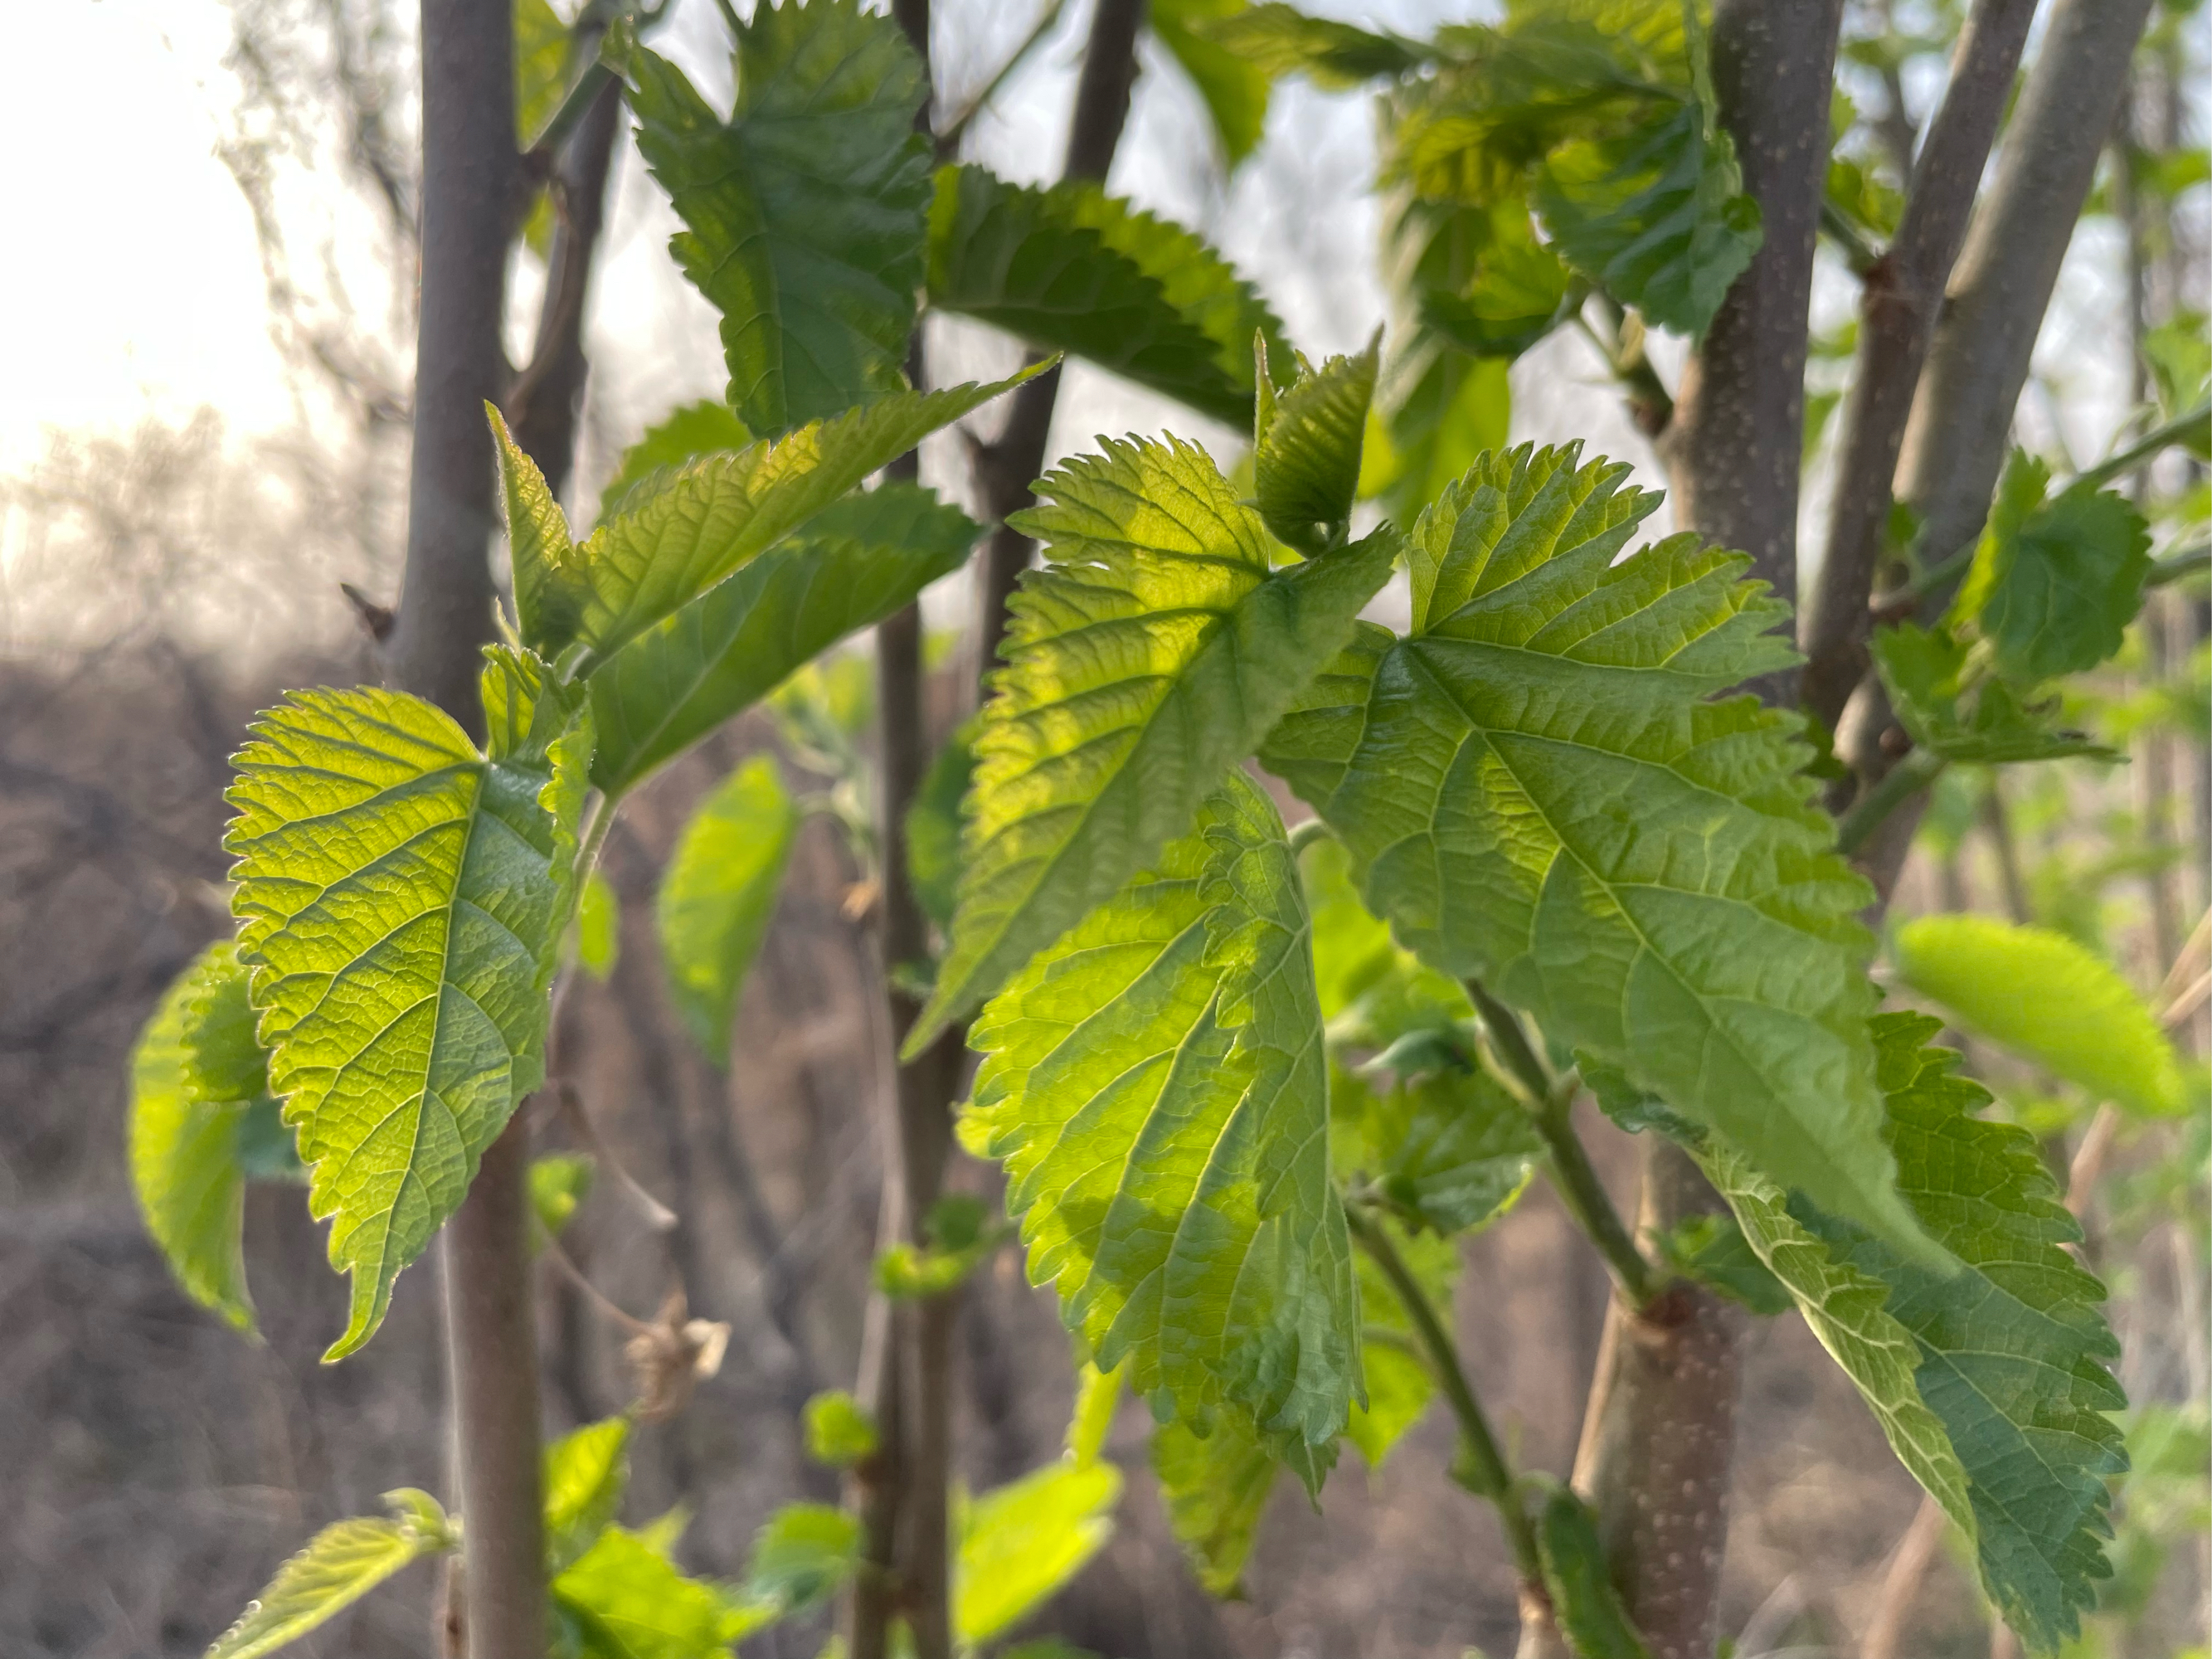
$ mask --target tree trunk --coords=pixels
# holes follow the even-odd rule
[[[479,735],[478,648],[492,635],[494,593],[487,550],[494,520],[492,447],[483,409],[504,389],[501,334],[507,235],[516,173],[510,8],[501,0],[422,0],[422,161],[421,289],[406,571],[387,659],[392,684],[428,699]],[[489,1151],[442,1243],[458,1495],[468,1539],[459,1622],[465,1650],[477,1659],[533,1659],[545,1650],[538,1374],[525,1234],[529,1133],[519,1114]]]
[[[1764,241],[1686,369],[1666,447],[1679,522],[1753,556],[1755,574],[1793,603],[1796,593],[1796,538],[1808,299],[1827,145],[1826,125],[1842,0],[1717,0],[1711,32],[1712,70],[1722,114],[1763,216]],[[1704,1659],[1714,1650],[1743,1320],[1739,1310],[1704,1289],[1680,1284],[1638,1312],[1616,1297],[1610,1309],[1575,1471],[1575,1484],[1595,1507],[1615,1581],[1656,1659]],[[1662,1232],[1721,1202],[1685,1153],[1655,1139],[1646,1145],[1641,1228]],[[1781,672],[1748,687],[1772,702],[1794,702],[1794,672]]]

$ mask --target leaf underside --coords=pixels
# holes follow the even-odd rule
[[[1252,750],[1310,677],[1347,639],[1357,612],[1388,577],[1395,538],[1383,532],[1325,558],[1273,572],[1261,523],[1199,449],[1184,443],[1109,441],[1103,455],[1077,458],[1038,486],[1046,504],[1018,516],[1021,527],[1046,544],[1054,562],[1024,574],[976,736],[961,884],[950,947],[933,997],[906,1045],[910,1055],[1106,899],[1172,838],[1187,834],[1200,801]]]
[[[331,1220],[330,1261],[353,1276],[349,1323],[327,1358],[358,1349],[382,1319],[394,1281],[465,1194],[481,1154],[542,1078],[548,991],[569,907],[590,719],[533,659],[496,647],[483,679],[492,752],[481,756],[451,719],[421,700],[380,690],[297,691],[254,722],[228,797],[237,810],[224,845],[238,857],[233,902],[275,1093],[310,1172],[310,1213]]]
[[[1941,1024],[1927,1016],[1896,1012],[1874,1019],[1886,1105],[1885,1139],[1896,1154],[1901,1192],[1929,1235],[1966,1266],[1948,1278],[1905,1261],[1881,1242],[1750,1170],[1738,1154],[1708,1145],[1700,1158],[1742,1221],[1747,1238],[1796,1297],[1814,1330],[1861,1389],[1900,1458],[1975,1543],[1984,1588],[2032,1649],[2049,1652],[2072,1634],[2110,1570],[2101,1540],[2110,1536],[2108,1481],[2126,1468],[2119,1428],[2108,1415],[2126,1403],[2107,1368],[2119,1350],[2099,1310],[2105,1290],[2064,1249],[2081,1237],[2030,1136],[2019,1127],[1979,1118],[1988,1091],[1955,1073],[1956,1054],[1927,1046]]]
[[[1171,1531],[1182,1547],[1203,1589],[1218,1599],[1240,1595],[1242,1576],[1281,1462],[1245,1419],[1225,1414],[1215,1419],[1209,1435],[1200,1437],[1188,1423],[1178,1420],[1157,1426],[1152,1439],[1152,1465],[1160,1486]]]
[[[913,125],[926,95],[924,67],[890,15],[866,11],[854,0],[760,4],[736,30],[736,106],[726,124],[672,64],[641,48],[629,59],[640,150],[687,227],[670,244],[678,265],[720,313],[732,407],[755,433],[777,434],[899,389],[922,275],[922,250],[930,191],[927,146]]]
[[[1032,1282],[1057,1285],[1066,1323],[1083,1335],[1102,1369],[1118,1367],[1162,1420],[1182,1419],[1203,1434],[1226,1414],[1249,1417],[1261,1442],[1317,1486],[1358,1389],[1358,1311],[1346,1227],[1328,1172],[1325,1062],[1309,952],[1310,927],[1286,842],[1267,798],[1237,772],[1202,807],[1198,826],[1007,988],[971,1027],[970,1043],[983,1054],[963,1138],[1007,1165],[1009,1213],[1020,1217]]]
[[[386,1495],[392,1518],[361,1517],[338,1522],[323,1529],[279,1570],[276,1577],[234,1625],[210,1646],[205,1659],[256,1659],[298,1640],[418,1559],[448,1549],[453,1542],[441,1510],[427,1494],[404,1488]]]
[[[1261,759],[1321,812],[1347,845],[1369,907],[1389,921],[1396,938],[1449,977],[1484,976],[1501,997],[1535,1012],[1549,1038],[1616,1065],[1677,1110],[1719,1131],[1771,1172],[1910,1248],[1927,1249],[1893,1190],[1864,1020],[1874,1001],[1865,971],[1872,942],[1856,919],[1868,890],[1832,851],[1833,825],[1809,803],[1795,720],[1722,692],[1793,657],[1772,629],[1786,610],[1742,574],[1749,560],[1677,535],[1614,562],[1657,498],[1620,486],[1627,468],[1528,447],[1483,459],[1423,517],[1413,537],[1413,632],[1403,640],[1369,623],[1265,744]]]
[[[1318,372],[1304,373],[1285,391],[1263,392],[1254,458],[1256,506],[1269,531],[1285,544],[1310,554],[1319,552],[1348,523],[1360,473],[1363,443],[1379,363],[1379,337],[1357,356],[1330,358]]]

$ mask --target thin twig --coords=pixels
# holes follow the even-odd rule
[[[563,1079],[554,1085],[563,1115],[572,1131],[593,1158],[612,1172],[618,1186],[637,1206],[649,1227],[658,1232],[667,1232],[678,1226],[678,1216],[649,1193],[613,1154],[597,1131],[575,1086]]]
[[[2212,401],[2208,401],[2152,430],[2127,448],[2079,474],[2068,487],[2085,485],[2096,489],[2149,463],[2172,445],[2188,440],[2212,423]]]
[[[954,158],[968,128],[991,102],[1055,27],[1064,9],[1065,0],[1048,0],[1028,34],[951,121],[934,135],[935,149],[940,161]]]
[[[604,1293],[570,1259],[556,1240],[547,1233],[540,1238],[541,1253],[567,1279],[580,1290],[596,1310],[628,1336],[650,1334],[654,1327],[627,1312]]]
[[[1524,1583],[1541,1583],[1540,1555],[1533,1525],[1516,1492],[1514,1477],[1495,1434],[1465,1375],[1453,1339],[1388,1236],[1386,1229],[1355,1202],[1345,1206],[1352,1237],[1376,1263],[1403,1304],[1434,1375],[1459,1424],[1472,1486],[1498,1510]]]

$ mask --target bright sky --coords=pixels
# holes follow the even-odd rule
[[[128,425],[146,412],[177,417],[210,402],[244,428],[276,424],[288,411],[278,360],[264,331],[264,289],[251,220],[240,194],[213,154],[218,116],[232,90],[220,61],[230,34],[228,15],[216,0],[55,0],[10,9],[9,42],[19,63],[42,65],[0,100],[0,153],[13,157],[19,240],[0,270],[0,471],[13,471],[37,450],[41,426]]]

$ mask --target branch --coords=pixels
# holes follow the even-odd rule
[[[1499,1056],[1528,1093],[1532,1118],[1548,1150],[1553,1182],[1570,1214],[1599,1250],[1617,1285],[1636,1307],[1650,1303],[1656,1287],[1652,1267],[1638,1249],[1589,1159],[1587,1151],[1571,1127],[1571,1109],[1577,1089],[1572,1082],[1555,1078],[1534,1050],[1516,1014],[1498,1000],[1479,980],[1469,978],[1466,985]]]
[[[2212,422],[2212,402],[2206,402],[2152,430],[2132,445],[2095,466],[2083,471],[2070,484],[2099,489],[2152,462],[2170,446],[2193,439],[2202,441],[2202,434]]]
[[[1355,1200],[1344,1206],[1353,1238],[1376,1264],[1407,1310],[1427,1364],[1457,1419],[1465,1453],[1466,1485],[1497,1508],[1524,1584],[1542,1584],[1540,1553],[1533,1526],[1516,1490],[1514,1477],[1498,1440],[1465,1375],[1454,1340],[1390,1240],[1386,1229]]]
[[[1915,392],[1932,341],[1944,285],[1966,233],[1976,191],[2009,93],[2035,6],[2034,0],[1977,0],[1953,53],[1950,83],[1915,168],[1897,234],[1885,254],[1866,274],[1858,358],[1847,411],[1826,558],[1808,620],[1802,686],[1806,708],[1830,730],[1868,666],[1869,601],[1890,514],[1892,483]]]

